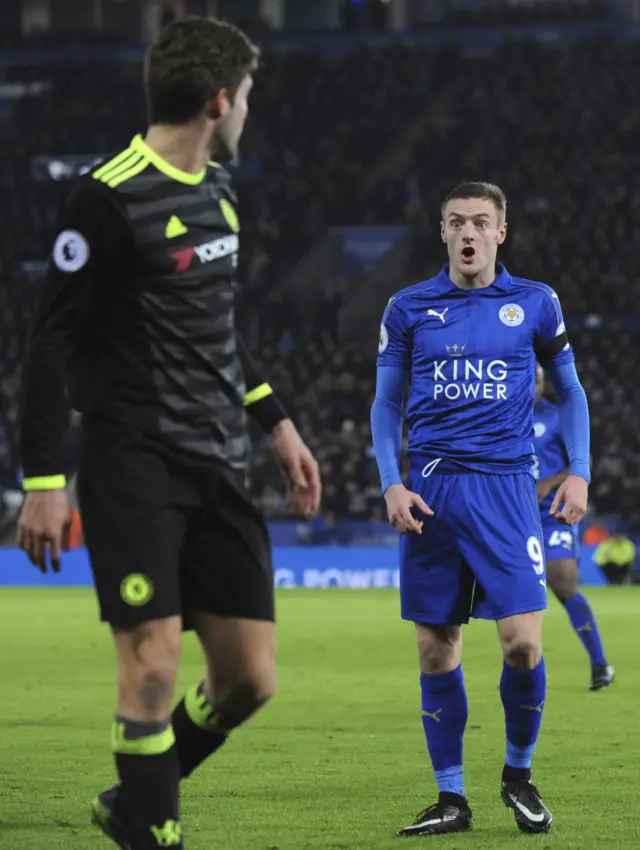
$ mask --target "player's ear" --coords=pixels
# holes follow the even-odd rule
[[[441,237],[442,241],[446,244],[445,225],[444,221],[441,221]]]
[[[498,232],[498,236],[497,241],[498,245],[502,245],[505,242],[507,234],[507,223],[506,221],[501,224]]]
[[[223,87],[215,97],[208,102],[205,111],[205,116],[210,120],[217,120],[226,117],[231,107],[228,96],[227,90]]]

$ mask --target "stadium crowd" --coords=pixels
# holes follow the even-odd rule
[[[635,423],[640,397],[637,379],[640,318],[637,304],[640,240],[640,195],[630,176],[639,172],[640,104],[636,90],[640,72],[640,55],[633,45],[591,42],[551,50],[526,42],[504,46],[491,56],[462,57],[453,48],[431,53],[419,47],[360,47],[330,61],[312,53],[267,53],[252,101],[253,112],[238,180],[243,228],[241,280],[247,294],[243,310],[253,313],[252,347],[321,463],[325,486],[324,508],[328,517],[383,518],[377,476],[371,453],[368,413],[374,388],[376,329],[367,350],[340,335],[337,318],[348,288],[341,277],[327,278],[322,302],[308,315],[282,294],[277,285],[329,226],[403,223],[410,227],[415,242],[407,284],[432,275],[444,261],[439,235],[439,204],[449,188],[464,179],[489,179],[502,185],[509,199],[510,234],[503,259],[515,273],[551,283],[559,292],[592,411],[593,507],[601,514],[613,512],[640,527],[640,439]],[[38,277],[28,264],[46,258],[66,181],[34,179],[32,165],[38,155],[98,155],[119,150],[144,125],[139,63],[108,60],[85,64],[8,68],[11,81],[47,81],[43,90],[19,101],[11,119],[0,123],[0,188],[10,213],[0,234],[0,339],[0,485],[15,486],[18,467],[17,426],[21,358],[38,290]],[[271,518],[285,514],[277,469],[257,444],[253,471],[256,496]],[[409,167],[370,182],[379,164],[406,139],[412,139]]]
[[[488,176],[507,190],[511,231],[502,259],[518,274],[550,282],[560,293],[592,413],[593,507],[601,514],[617,513],[635,526],[640,525],[640,440],[635,423],[640,397],[637,380],[640,325],[636,283],[640,269],[639,193],[628,177],[639,169],[640,108],[633,92],[640,68],[640,57],[633,46],[604,43],[581,44],[570,49],[546,50],[532,43],[507,46],[489,58],[466,58],[444,53],[434,62],[439,82],[437,113],[414,144],[412,167],[366,198],[366,207],[334,209],[333,224],[408,222],[414,227],[416,247],[409,283],[436,273],[444,258],[438,230],[440,201],[459,180]],[[283,319],[277,336],[272,319],[265,324],[259,349],[279,388],[287,393],[306,436],[320,456],[328,486],[326,506],[358,515],[379,506],[366,417],[373,393],[373,363],[377,336],[373,332],[370,350],[353,349],[330,328],[339,295],[339,283],[326,293],[325,319],[315,314],[313,326],[295,314]],[[267,489],[270,502],[276,503],[272,488]],[[268,462],[257,456],[258,469]]]

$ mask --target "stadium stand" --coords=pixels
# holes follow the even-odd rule
[[[522,275],[551,282],[560,292],[591,407],[594,468],[593,503],[598,513],[617,513],[636,526],[640,519],[637,485],[640,459],[640,444],[634,424],[637,405],[638,331],[637,282],[639,267],[638,196],[627,176],[637,172],[640,113],[630,90],[640,68],[636,49],[598,41],[560,50],[548,50],[532,43],[505,47],[488,58],[441,57],[441,65],[451,65],[437,95],[438,109],[414,144],[410,169],[388,181],[377,195],[371,196],[362,220],[379,223],[404,222],[414,225],[415,249],[405,282],[415,282],[435,272],[443,261],[438,231],[438,205],[450,187],[461,180],[489,176],[504,187],[510,200],[511,233],[504,255],[505,262]],[[276,341],[269,321],[260,348],[269,368],[288,371],[284,382],[303,422],[310,423],[307,436],[322,454],[329,483],[326,505],[339,512],[344,510],[350,486],[333,488],[334,474],[370,497],[369,508],[375,506],[375,475],[371,469],[366,415],[373,391],[371,365],[377,336],[373,327],[368,350],[331,335],[318,321],[309,329],[297,315]],[[322,360],[321,378],[305,391],[312,364]],[[318,431],[317,411],[326,418],[332,439]],[[335,314],[335,292],[327,314]],[[620,119],[620,103],[630,104]],[[352,223],[343,217],[333,223]]]
[[[332,226],[406,225],[410,247],[399,285],[429,277],[444,262],[438,229],[440,199],[461,179],[489,179],[502,185],[510,199],[510,234],[503,259],[515,272],[553,284],[560,294],[591,405],[594,461],[593,508],[600,514],[615,512],[634,526],[640,525],[640,438],[636,429],[639,317],[637,303],[640,240],[639,195],[629,176],[639,172],[640,105],[634,89],[640,73],[640,55],[634,45],[597,40],[549,49],[531,42],[506,45],[486,56],[464,56],[451,47],[431,52],[420,46],[360,47],[329,58],[310,52],[268,52],[256,87],[252,119],[238,180],[243,225],[242,320],[247,320],[253,349],[294,414],[304,436],[320,459],[325,482],[326,517],[383,518],[368,426],[379,312],[363,317],[364,335],[351,336],[340,329],[340,312],[354,294],[353,284],[340,269],[329,269],[311,310],[281,284]],[[114,47],[89,61],[25,64],[5,69],[8,81],[32,84],[32,94],[15,102],[11,116],[0,122],[0,189],[10,213],[0,234],[0,338],[0,486],[15,487],[18,473],[17,414],[21,359],[38,288],[38,271],[55,228],[55,211],[69,183],[52,178],[50,160],[58,160],[58,171],[123,146],[144,123],[138,60]],[[254,484],[258,500],[271,518],[285,514],[274,463],[256,446]],[[599,4],[579,5],[592,20]]]

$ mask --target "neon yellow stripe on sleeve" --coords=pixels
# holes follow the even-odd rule
[[[273,394],[273,389],[268,383],[264,383],[247,392],[244,397],[244,406],[246,407],[257,402],[270,395]]]
[[[28,492],[33,491],[44,491],[62,489],[66,488],[66,477],[60,473],[59,475],[45,476],[26,478],[23,481],[23,489]]]

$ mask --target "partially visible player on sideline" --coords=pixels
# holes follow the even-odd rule
[[[137,135],[125,150],[77,181],[62,211],[41,307],[31,340],[25,378],[22,446],[26,496],[19,524],[19,542],[37,567],[57,570],[70,516],[60,453],[71,403],[83,413],[77,480],[80,509],[102,617],[113,629],[118,665],[118,702],[111,738],[120,784],[100,794],[93,805],[94,822],[120,847],[135,850],[183,846],[178,783],[222,745],[230,732],[270,699],[275,687],[273,571],[268,531],[246,488],[249,445],[245,409],[273,436],[273,447],[287,477],[290,501],[301,514],[314,514],[321,500],[318,466],[269,386],[255,371],[236,331],[234,314],[239,224],[229,176],[219,162],[236,158],[259,51],[238,28],[210,19],[186,19],[168,26],[149,50],[144,70],[150,125],[145,138]],[[205,654],[206,674],[171,711],[183,628],[195,628]]]
[[[461,626],[472,616],[495,620],[504,660],[500,689],[506,724],[506,755],[500,793],[522,831],[545,832],[553,819],[531,779],[531,766],[546,698],[546,676],[541,634],[546,595],[544,554],[532,464],[536,358],[547,366],[556,391],[571,470],[556,494],[551,513],[573,526],[586,512],[589,475],[589,417],[585,393],[578,380],[557,294],[545,284],[511,276],[495,259],[507,236],[506,197],[497,185],[471,182],[455,188],[443,202],[441,232],[450,261],[436,277],[400,291],[387,304],[380,331],[376,394],[371,416],[373,442],[390,521],[400,533],[400,586],[402,617],[416,623],[421,673],[423,726],[440,794],[437,802],[423,811],[400,835],[430,835],[468,830],[473,822],[463,779],[463,739],[467,718],[467,697],[461,665]],[[399,471],[404,398],[407,385],[410,471],[405,487]]]
[[[590,690],[599,690],[611,684],[616,673],[607,661],[595,616],[587,600],[578,590],[578,525],[570,527],[560,524],[550,512],[557,489],[566,479],[570,472],[569,461],[563,438],[557,407],[554,403],[543,397],[545,378],[543,369],[538,363],[536,373],[536,405],[534,411],[534,424],[533,439],[535,451],[533,471],[538,496],[546,564],[548,585],[565,608],[575,631],[588,653],[591,665],[591,679]]]

